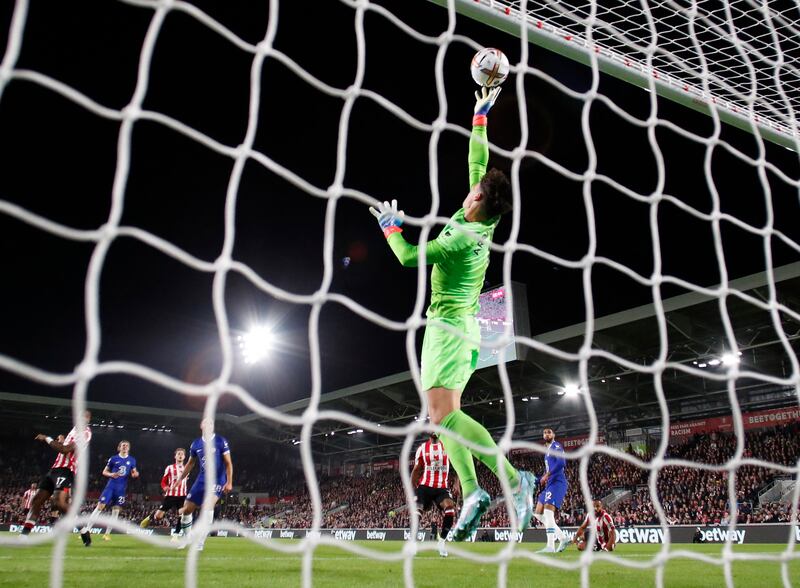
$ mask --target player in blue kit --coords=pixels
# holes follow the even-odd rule
[[[184,468],[183,472],[172,486],[177,486],[187,477],[198,461],[200,465],[200,472],[188,493],[183,507],[179,511],[181,518],[181,534],[188,535],[193,523],[193,514],[203,503],[206,483],[211,482],[206,479],[206,444],[214,460],[216,477],[212,490],[215,497],[210,509],[205,514],[210,525],[213,520],[213,507],[221,495],[232,491],[233,468],[228,441],[223,437],[213,433],[214,427],[213,421],[205,418],[201,423],[201,429],[203,436],[193,441],[190,447],[190,457]],[[201,537],[197,544],[197,549],[202,551],[204,547],[205,537]],[[183,549],[185,544],[178,548]]]
[[[539,495],[534,516],[538,520],[544,524],[547,536],[547,546],[539,552],[543,553],[562,552],[570,543],[568,536],[557,526],[555,519],[555,513],[561,506],[567,491],[567,482],[565,470],[566,461],[563,455],[563,447],[556,441],[553,429],[547,428],[543,432],[543,438],[547,446],[548,450],[545,456],[545,472],[539,481],[542,490]],[[555,544],[556,539],[559,543],[557,548]]]
[[[125,503],[128,478],[139,478],[139,473],[136,466],[136,459],[130,455],[131,443],[123,439],[118,445],[118,454],[111,457],[102,473],[103,476],[109,478],[96,506],[87,523],[81,530],[80,534],[85,546],[91,546],[91,538],[90,531],[95,520],[108,504],[112,506],[112,518],[117,519],[121,509]],[[109,542],[111,527],[107,527],[104,540]]]

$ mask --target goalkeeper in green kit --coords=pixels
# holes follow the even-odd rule
[[[435,240],[428,242],[425,249],[427,263],[434,265],[431,276],[431,301],[427,311],[428,320],[423,343],[421,369],[422,386],[426,393],[431,422],[489,450],[496,450],[497,446],[488,431],[479,423],[460,410],[461,394],[476,366],[479,353],[480,330],[475,316],[479,308],[479,298],[489,261],[489,245],[501,215],[512,209],[510,182],[502,171],[492,169],[487,173],[489,153],[486,127],[488,114],[500,91],[500,87],[478,93],[469,148],[469,172],[470,190],[462,205]],[[444,433],[440,438],[458,475],[462,489],[463,503],[460,515],[454,529],[454,539],[461,542],[473,533],[490,504],[490,496],[478,486],[473,456],[482,462],[496,475],[503,467],[510,483],[520,531],[527,528],[532,517],[536,478],[529,472],[517,471],[505,457],[470,449]],[[392,201],[369,211],[376,217],[393,252],[404,267],[418,266],[418,246],[409,244],[402,235],[403,214]],[[438,326],[446,324],[463,334],[463,338]],[[478,240],[453,227],[457,225],[475,233]]]

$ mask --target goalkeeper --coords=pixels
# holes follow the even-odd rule
[[[487,172],[489,154],[487,134],[487,116],[501,89],[484,89],[477,94],[468,157],[470,190],[462,205],[435,240],[428,242],[425,249],[427,263],[434,265],[431,276],[431,301],[427,311],[428,320],[423,343],[421,368],[422,386],[426,393],[431,421],[484,448],[487,452],[470,449],[448,435],[442,435],[441,440],[461,482],[463,501],[462,509],[454,530],[454,539],[461,542],[474,532],[490,503],[490,496],[478,485],[473,456],[480,460],[496,475],[503,468],[511,485],[520,532],[528,527],[532,514],[536,478],[529,472],[517,471],[504,456],[489,452],[498,449],[487,429],[459,409],[461,394],[476,366],[479,353],[480,330],[475,316],[479,308],[479,298],[489,261],[489,245],[501,215],[512,209],[510,184],[504,173],[496,169]],[[409,244],[402,235],[403,214],[394,200],[370,211],[376,217],[393,252],[404,267],[418,266],[418,246]],[[459,226],[476,234],[477,239],[455,228]],[[440,326],[448,325],[460,334],[454,334]]]

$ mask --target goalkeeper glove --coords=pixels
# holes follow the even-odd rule
[[[499,86],[491,89],[483,87],[480,92],[476,91],[475,93],[476,101],[474,112],[473,125],[486,125],[486,116],[494,104],[501,90]]]
[[[401,226],[403,223],[403,211],[397,211],[397,200],[392,200],[391,204],[386,200],[377,210],[371,206],[369,210],[372,215],[376,217],[383,232],[386,239],[393,233],[402,232]]]

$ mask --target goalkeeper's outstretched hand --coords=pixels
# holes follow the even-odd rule
[[[474,110],[475,115],[487,115],[487,114],[494,104],[501,90],[499,86],[490,89],[482,86],[481,91],[475,91],[476,102]]]
[[[392,234],[398,232],[402,232],[401,226],[403,223],[403,211],[397,211],[397,201],[392,199],[391,204],[386,200],[377,210],[373,207],[369,208],[370,213],[375,216],[386,238]]]

